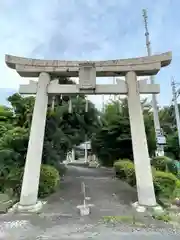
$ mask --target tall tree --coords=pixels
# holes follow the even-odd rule
[[[51,109],[51,100],[48,108],[43,152],[43,163],[54,164],[65,159],[66,153],[75,145],[82,143],[85,139],[85,134],[89,139],[98,126],[98,112],[93,104],[88,100],[88,112],[85,111],[86,100],[84,95],[71,96],[72,106],[72,113],[68,113],[70,96],[55,97],[55,108]],[[9,120],[11,117],[11,127],[8,132],[6,127],[4,130],[0,125],[0,159],[5,159],[0,162],[6,162],[11,150],[12,155],[16,156],[16,161],[24,165],[27,148],[29,133],[32,117],[33,109],[35,98],[33,97],[24,97],[18,94],[14,94],[7,99],[11,103],[12,109],[5,109],[1,115],[0,113],[0,118],[5,118],[6,115]],[[64,78],[60,78],[59,81],[62,84],[70,84],[74,83],[70,79]]]
[[[101,119],[101,127],[98,131],[93,137],[92,142],[92,147],[94,152],[98,157],[101,160],[102,164],[109,165],[113,166],[113,162],[120,158],[128,158],[133,160],[132,143],[131,139],[130,126],[128,111],[128,106],[127,99],[120,100],[114,101],[106,105],[104,114],[102,114]],[[146,99],[142,101],[142,105],[144,116],[145,126],[148,143],[149,151],[150,155],[153,155],[156,147],[155,140],[155,136],[153,126],[153,118],[151,108]]]
[[[101,116],[101,127],[93,137],[92,140],[92,148],[94,152],[98,157],[101,160],[102,164],[112,166],[114,161],[120,158],[132,158],[132,146],[130,132],[130,128],[128,116],[128,112],[127,103],[126,99],[122,101],[113,101],[109,104],[105,106],[105,112]]]

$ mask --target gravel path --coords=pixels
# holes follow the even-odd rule
[[[109,239],[110,236],[113,239],[144,239],[145,236],[148,239],[178,239],[179,235],[177,231],[173,230],[171,227],[160,222],[155,222],[142,216],[136,216],[137,220],[145,223],[145,226],[132,226],[129,224],[116,223],[116,224],[102,222],[103,216],[132,216],[132,209],[130,203],[136,201],[137,197],[135,190],[118,180],[113,179],[113,174],[111,171],[104,169],[92,169],[74,166],[69,166],[68,173],[59,191],[49,197],[42,213],[38,215],[36,214],[27,215],[17,214],[8,214],[0,217],[0,240],[19,239],[74,239]],[[77,210],[76,206],[82,203],[81,184],[83,181],[87,188],[87,196],[90,197],[89,203],[94,205],[91,210],[91,215],[84,217],[80,217]]]

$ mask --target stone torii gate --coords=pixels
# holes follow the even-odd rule
[[[21,192],[20,201],[17,206],[19,211],[36,211],[42,207],[42,203],[37,199],[43,146],[47,107],[48,103],[48,96],[68,94],[124,94],[128,96],[128,102],[130,123],[134,160],[136,174],[138,197],[138,204],[148,206],[155,206],[156,202],[153,184],[149,155],[140,98],[140,94],[155,94],[161,92],[158,84],[148,84],[145,80],[138,81],[136,76],[145,76],[154,75],[158,73],[161,67],[169,65],[171,61],[171,51],[163,54],[146,57],[119,60],[99,61],[77,61],[41,60],[17,57],[6,54],[5,59],[7,66],[15,70],[23,77],[39,77],[38,82],[30,81],[29,85],[20,85],[20,94],[36,94],[36,98],[35,102],[27,153],[23,180]],[[96,77],[108,77],[111,76],[125,76],[125,81],[119,79],[116,84],[100,85],[96,84]],[[56,81],[51,81],[51,79],[58,76],[71,77],[79,77],[79,84],[73,85],[61,85]]]

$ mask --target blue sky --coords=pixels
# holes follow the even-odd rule
[[[144,28],[142,13],[143,8],[148,9],[148,15],[149,29],[153,54],[169,51],[173,51],[173,60],[170,66],[161,70],[161,72],[156,76],[156,80],[161,86],[161,93],[159,97],[159,103],[162,105],[169,104],[171,100],[171,93],[170,80],[173,75],[176,80],[180,82],[179,76],[180,60],[180,17],[179,13],[180,5],[180,1],[176,0],[108,0],[50,0],[0,0],[0,27],[1,31],[0,44],[0,71],[1,75],[0,88],[8,89],[17,89],[19,84],[29,81],[27,79],[23,79],[14,71],[7,68],[4,62],[4,57],[5,53],[20,56],[47,59],[84,60],[116,59],[134,57],[147,55],[145,43]],[[106,82],[112,82],[112,79],[100,79],[97,83]],[[94,98],[95,102],[101,101],[101,98]]]

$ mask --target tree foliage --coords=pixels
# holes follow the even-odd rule
[[[78,145],[84,141],[86,136],[90,139],[93,132],[95,132],[98,126],[98,112],[93,104],[88,100],[88,112],[85,112],[86,99],[84,95],[79,96],[77,95],[71,97],[72,103],[72,113],[68,112],[70,96],[55,97],[55,108],[51,109],[51,99],[50,99],[48,108],[43,151],[42,163],[53,165],[57,165],[61,161],[65,160],[65,157],[68,151],[72,149],[73,146]],[[11,109],[4,106],[0,106],[0,159],[1,173],[4,174],[4,168],[7,172],[8,167],[21,167],[24,165],[26,156],[29,136],[32,117],[35,98],[33,97],[23,97],[17,93],[7,98],[11,105]],[[74,83],[70,79],[64,78],[59,78],[59,82],[62,84],[70,84]]]
[[[105,107],[105,112],[101,116],[101,127],[93,137],[92,140],[92,148],[95,153],[99,158],[103,164],[111,166],[116,159],[121,158],[128,158],[132,159],[132,149],[130,129],[129,123],[128,114],[127,102],[125,101],[121,104],[117,101],[118,102],[113,102],[109,104]]]
[[[133,160],[132,144],[127,100],[126,98],[108,103],[105,108],[104,112],[98,112],[92,102],[88,101],[88,112],[85,111],[87,98],[83,95],[71,96],[72,106],[72,113],[68,112],[70,96],[56,96],[55,101],[55,107],[51,109],[51,98],[50,100],[47,114],[42,163],[46,164],[55,165],[60,161],[64,160],[67,153],[75,146],[85,141],[86,138],[92,141],[92,147],[93,151],[103,164],[112,166],[114,161],[118,159],[128,158]],[[0,165],[2,170],[4,165],[12,166],[16,165],[23,166],[24,164],[27,150],[29,135],[35,99],[34,97],[24,97],[16,93],[8,98],[12,107],[0,106]],[[177,159],[179,158],[178,134],[177,134],[173,106],[167,106],[159,110],[159,115],[161,124],[168,142],[165,149],[167,155]],[[149,152],[150,156],[154,156],[156,147],[152,108],[147,99],[143,99],[142,105]],[[73,81],[67,78],[59,78],[59,83],[64,84],[73,84]]]
[[[127,98],[111,102],[106,105],[104,113],[102,113],[100,118],[101,126],[93,137],[92,140],[92,145],[93,151],[104,165],[108,165],[112,166],[114,161],[119,159],[126,158],[133,160],[132,145],[131,141],[130,124],[129,120]],[[176,125],[175,126],[173,107],[169,106],[170,107],[165,107],[160,110],[159,113],[161,124],[165,135],[167,139],[167,144],[165,148],[166,154],[173,157],[178,159],[179,154],[179,150],[177,132],[175,131]],[[146,134],[147,138],[148,146],[150,157],[153,157],[155,154],[156,146],[154,126],[153,119],[153,115],[152,108],[147,99],[144,99],[141,104],[142,104]]]

